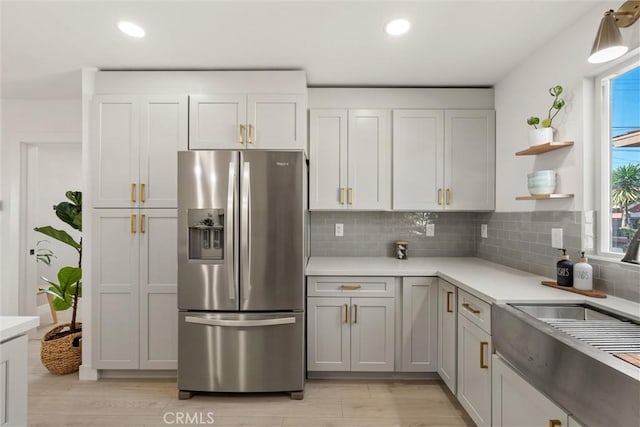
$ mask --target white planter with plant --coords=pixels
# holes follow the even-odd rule
[[[533,146],[550,142],[553,142],[555,129],[552,126],[553,120],[564,106],[566,101],[560,97],[563,91],[562,86],[557,85],[549,88],[549,94],[554,97],[550,108],[549,108],[547,117],[541,121],[539,117],[534,116],[527,118],[527,124],[533,127],[529,133],[529,145]]]

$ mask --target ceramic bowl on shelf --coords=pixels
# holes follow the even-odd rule
[[[528,189],[531,195],[549,194],[553,194],[556,188],[556,172],[552,170],[543,170],[528,174]]]

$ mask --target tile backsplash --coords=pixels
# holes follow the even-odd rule
[[[555,265],[561,253],[551,247],[551,228],[562,228],[564,244],[572,260],[577,261],[582,245],[583,216],[581,212],[552,211],[530,212],[455,213],[451,212],[428,213],[424,212],[325,212],[315,211],[310,213],[311,231],[310,241],[311,256],[394,256],[394,241],[407,240],[409,257],[435,256],[475,256],[497,263],[548,277],[555,277]],[[594,287],[609,294],[640,302],[640,267],[620,263],[590,259],[594,272]],[[344,237],[335,237],[335,223],[344,224]],[[432,224],[436,227],[434,236],[426,236],[426,224]],[[487,224],[487,238],[480,238],[480,224]]]

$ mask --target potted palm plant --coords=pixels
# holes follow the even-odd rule
[[[552,126],[553,120],[565,105],[565,100],[559,97],[563,91],[563,86],[557,85],[549,88],[549,94],[554,98],[548,112],[547,117],[541,120],[539,117],[534,116],[527,118],[527,124],[534,128],[530,130],[529,137],[529,144],[532,146],[553,141],[553,134],[554,130]]]
[[[78,242],[66,231],[49,226],[35,227],[35,230],[72,247],[77,251],[78,257],[77,266],[64,266],[57,272],[57,282],[43,278],[51,286],[43,291],[54,297],[53,306],[55,310],[60,311],[72,308],[72,318],[70,323],[58,325],[44,335],[41,344],[41,360],[44,366],[51,372],[55,374],[66,374],[77,371],[81,363],[81,348],[82,324],[77,321],[77,314],[78,302],[82,295],[82,268],[82,237]],[[75,191],[66,191],[67,201],[61,202],[54,206],[54,210],[57,217],[75,230],[82,231],[82,193]]]

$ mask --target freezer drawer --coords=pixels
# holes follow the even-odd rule
[[[304,312],[262,313],[227,313],[179,312],[178,389],[184,391],[242,392],[301,391],[304,386]]]

